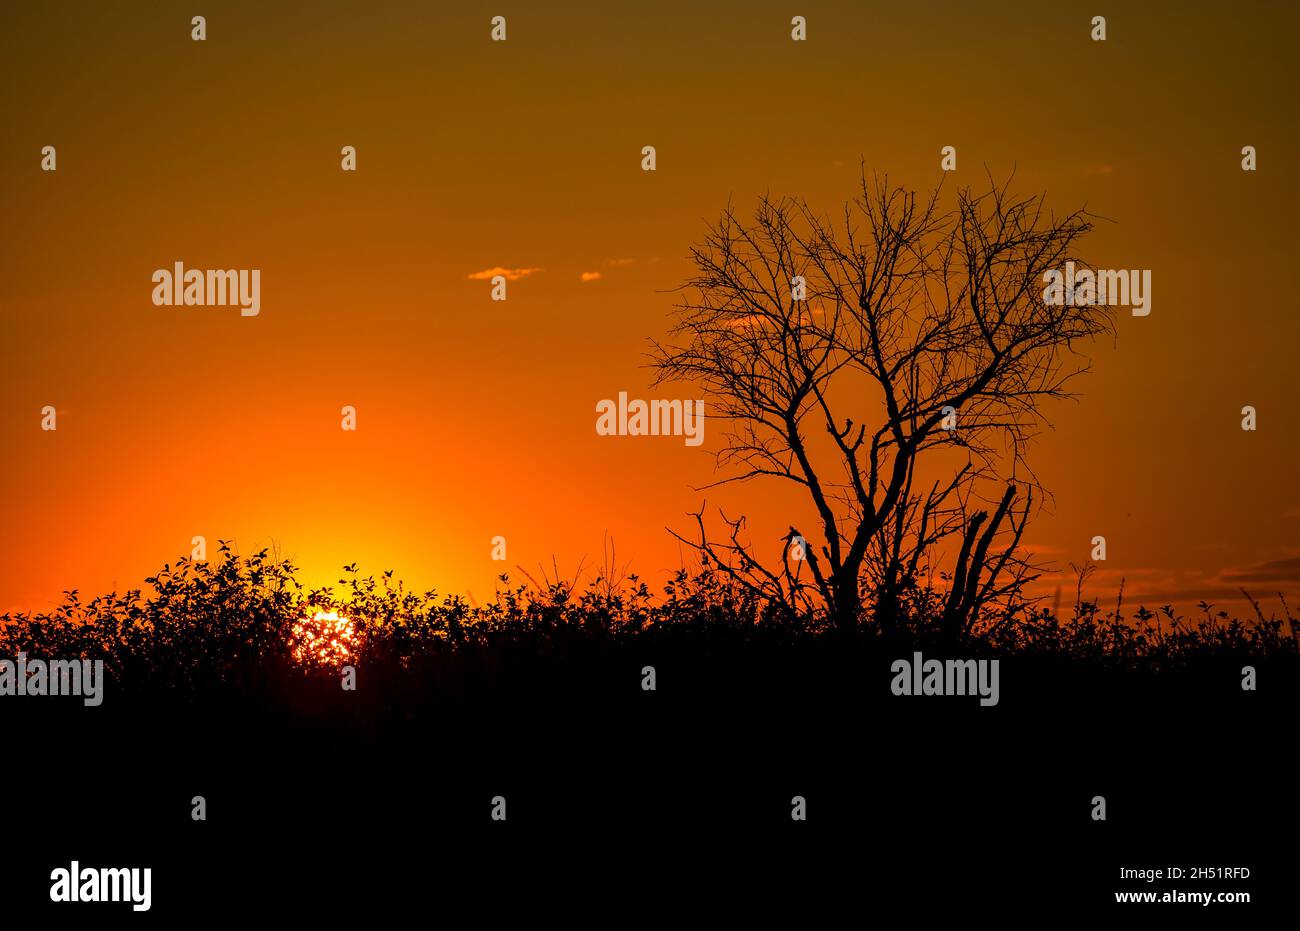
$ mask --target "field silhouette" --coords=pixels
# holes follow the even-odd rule
[[[432,870],[440,888],[490,897],[502,863],[519,863],[514,894],[544,898],[563,888],[616,910],[662,881],[682,889],[759,881],[775,890],[736,908],[833,919],[831,905],[859,896],[1005,897],[1017,911],[1057,906],[1084,882],[1095,892],[1076,908],[1101,912],[1118,863],[1222,860],[1253,869],[1256,900],[1283,902],[1289,878],[1269,869],[1296,824],[1294,796],[1281,786],[1244,783],[1239,761],[1282,766],[1300,681],[1293,621],[1106,611],[1085,600],[1065,618],[1045,610],[974,622],[954,655],[1001,659],[1001,702],[989,709],[971,699],[892,696],[890,662],[921,648],[927,657],[951,656],[941,630],[943,593],[916,593],[886,631],[869,609],[852,629],[824,614],[790,615],[703,566],[653,593],[638,579],[507,585],[487,604],[406,591],[387,572],[374,579],[351,569],[333,593],[299,587],[292,564],[223,544],[215,560],[170,564],[145,589],[83,601],[72,594],[50,615],[8,617],[0,629],[0,657],[103,658],[107,681],[99,708],[65,698],[3,698],[4,724],[30,742],[33,777],[16,781],[9,798],[39,816],[42,829],[6,874],[17,888],[44,888],[49,868],[76,850],[84,861],[152,863],[157,911],[207,904],[234,917],[256,902],[343,876],[349,889],[422,889]],[[307,637],[300,623],[324,611],[354,622],[348,655],[318,662],[294,652]],[[373,914],[374,899],[308,895],[294,904],[303,915]],[[494,825],[487,814],[494,797],[509,799],[509,824]],[[1105,794],[1112,824],[1089,820],[1090,799]],[[209,824],[190,822],[191,799],[206,798]],[[809,823],[789,819],[794,797],[808,799]],[[1258,669],[1259,691],[1241,689],[1243,665]],[[356,690],[342,688],[342,661],[355,666]],[[972,857],[972,848],[993,844],[999,856]],[[641,687],[649,666],[658,674],[654,692]]]
[[[887,621],[864,607],[859,623],[849,628],[823,611],[792,612],[786,605],[768,602],[703,561],[692,573],[682,569],[657,593],[635,576],[619,580],[598,572],[591,578],[511,585],[506,574],[493,599],[481,606],[456,595],[409,591],[389,573],[362,577],[355,565],[346,567],[339,587],[308,589],[298,581],[293,563],[261,551],[241,557],[230,542],[222,541],[216,560],[169,563],[141,589],[83,600],[71,591],[52,613],[0,616],[0,655],[104,660],[113,699],[166,692],[175,699],[244,695],[261,699],[314,682],[338,688],[340,667],[352,665],[368,684],[363,694],[381,688],[429,698],[471,675],[502,678],[508,670],[563,660],[573,674],[599,680],[614,657],[654,656],[671,663],[831,655],[866,659],[903,656],[914,650],[957,656],[943,629],[946,592],[911,588]],[[1182,617],[1168,604],[1155,611],[1139,606],[1130,616],[1081,597],[1063,618],[1044,607],[1016,611],[990,608],[972,622],[957,648],[960,656],[1000,657],[1034,667],[1125,677],[1192,674],[1258,662],[1296,666],[1298,626],[1284,603],[1284,617],[1234,618],[1203,603],[1200,617]],[[335,637],[336,623],[315,620],[325,614],[345,619],[346,640]]]

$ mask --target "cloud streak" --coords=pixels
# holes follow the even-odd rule
[[[535,273],[543,271],[543,269],[534,267],[530,268],[507,268],[499,266],[472,273],[467,276],[469,280],[489,280],[499,275],[504,277],[508,281],[515,281],[529,276]]]

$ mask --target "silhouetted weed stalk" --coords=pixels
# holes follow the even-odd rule
[[[706,563],[693,572],[680,569],[657,597],[642,579],[606,568],[580,588],[580,572],[571,581],[549,576],[512,586],[505,573],[492,601],[478,606],[457,595],[409,591],[389,573],[361,578],[356,565],[346,566],[338,588],[307,589],[296,578],[297,567],[262,550],[244,558],[223,540],[217,560],[199,563],[185,558],[145,580],[150,589],[113,593],[83,603],[75,589],[52,614],[0,615],[0,654],[103,659],[114,680],[193,690],[228,684],[254,690],[273,673],[310,674],[313,666],[338,666],[340,657],[294,659],[315,614],[334,611],[352,623],[346,662],[404,667],[417,660],[470,651],[522,648],[549,651],[585,642],[674,636],[680,646],[759,641],[769,644],[846,635],[821,613],[792,614],[786,606],[761,600]],[[1067,619],[1033,606],[979,617],[962,645],[967,651],[1076,660],[1105,667],[1171,669],[1203,659],[1295,657],[1298,645],[1296,622],[1283,599],[1284,619],[1266,617],[1253,599],[1256,617],[1246,623],[1202,601],[1200,617],[1183,618],[1169,605],[1122,616],[1122,601],[1110,612],[1080,596]],[[890,647],[936,645],[944,592],[912,587],[900,598]],[[882,636],[870,604],[853,636],[865,642]]]

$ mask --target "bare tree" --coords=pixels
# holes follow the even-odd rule
[[[958,190],[954,209],[940,209],[941,188],[924,197],[863,175],[859,192],[834,221],[794,198],[762,197],[750,223],[728,207],[691,254],[697,273],[684,284],[669,342],[653,347],[657,381],[688,380],[704,388],[726,431],[716,485],[770,478],[800,486],[817,516],[816,538],[790,527],[777,554],[765,563],[745,538],[743,518],[727,518],[723,538],[711,538],[701,508],[694,540],[675,534],[748,589],[795,611],[823,608],[839,627],[856,627],[870,601],[885,630],[898,616],[899,599],[946,540],[956,549],[948,593],[941,606],[941,628],[950,639],[961,637],[984,604],[1016,596],[1029,577],[1018,550],[1033,495],[1018,504],[1017,482],[1032,489],[1038,482],[1024,460],[1027,441],[1044,425],[1043,401],[1067,396],[1066,383],[1088,368],[1076,345],[1112,328],[1110,312],[1096,305],[1049,304],[1043,298],[1043,273],[1073,259],[1075,242],[1093,227],[1083,210],[1058,218],[1046,210],[1043,196],[1018,197],[990,179],[987,191]],[[804,560],[791,551],[796,538],[808,539]]]

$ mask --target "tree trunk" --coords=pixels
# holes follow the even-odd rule
[[[833,587],[835,594],[835,611],[832,619],[836,629],[846,633],[854,632],[858,629],[862,608],[862,602],[859,581],[859,565],[844,564],[834,578]]]

